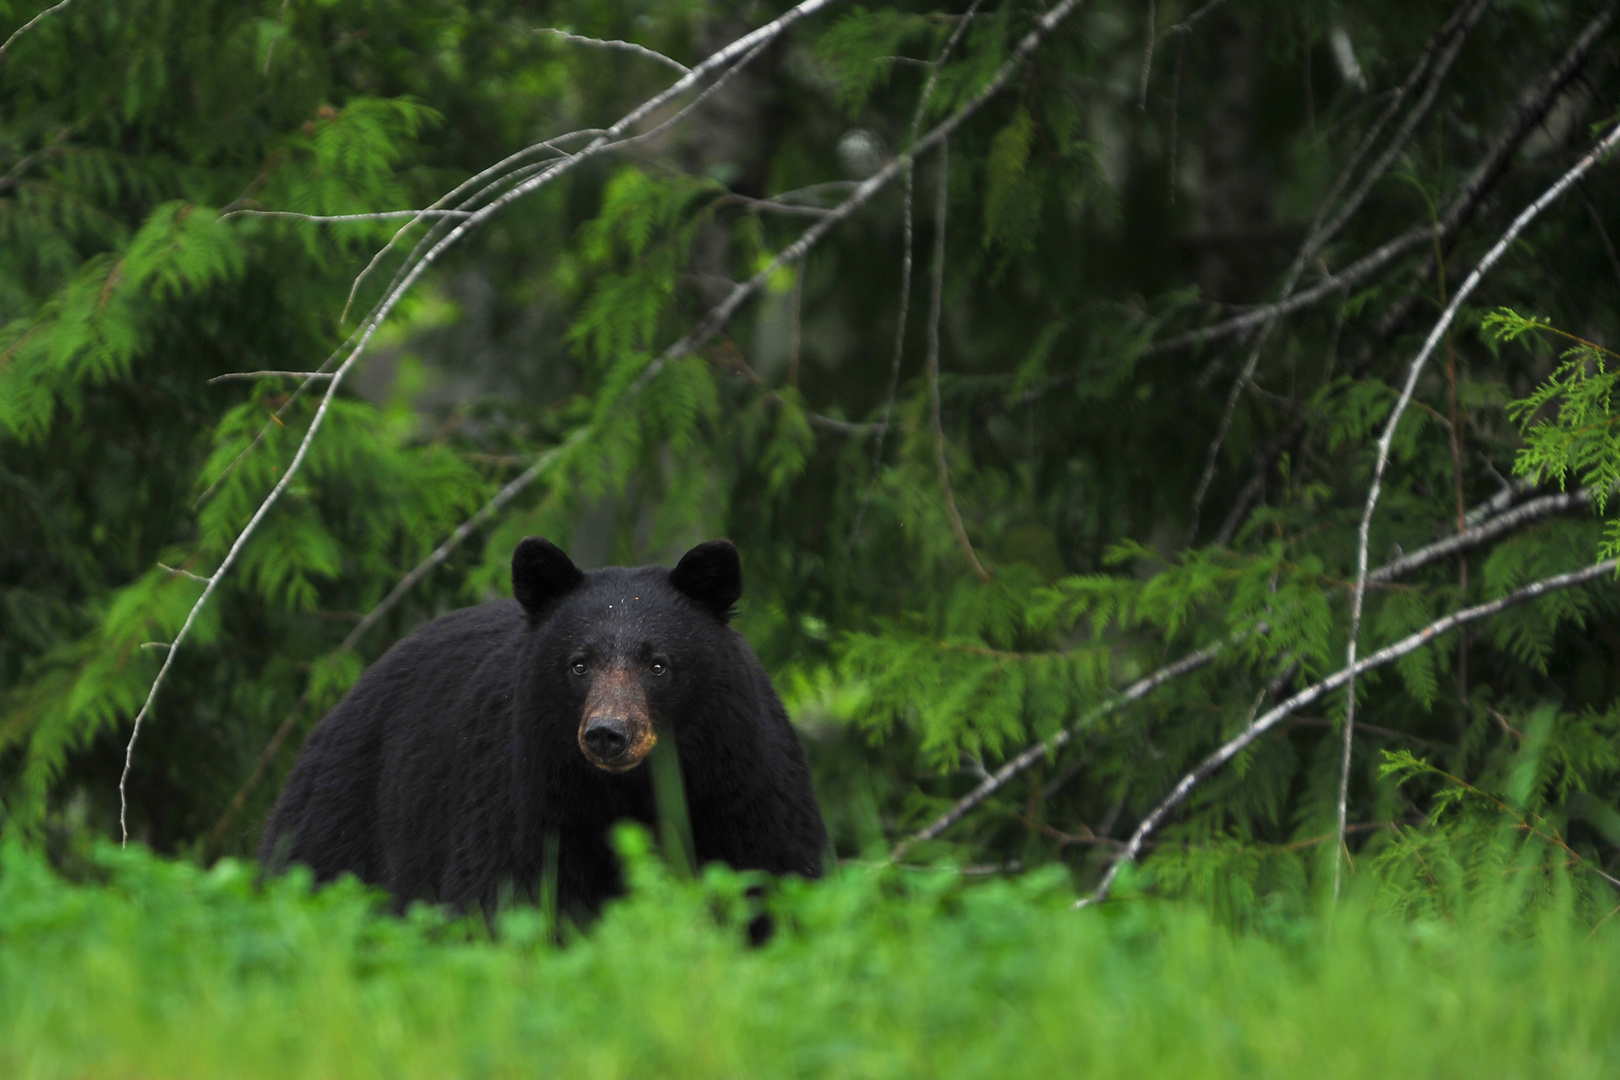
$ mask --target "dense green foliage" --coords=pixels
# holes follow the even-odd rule
[[[71,885],[14,845],[0,846],[0,1071],[19,1080],[90,1076],[180,1078],[211,1076],[970,1077],[1080,1073],[1092,1077],[1533,1076],[1556,1080],[1614,1075],[1620,1054],[1620,919],[1593,930],[1575,917],[1568,881],[1535,870],[1547,846],[1512,843],[1495,851],[1489,889],[1444,889],[1445,905],[1411,920],[1393,919],[1377,889],[1365,887],[1324,918],[1273,918],[1266,933],[1222,927],[1200,908],[1130,896],[1078,914],[1061,870],[966,887],[956,874],[849,868],[816,888],[791,883],[771,900],[779,931],[763,950],[744,946],[744,881],[714,870],[700,884],[673,881],[643,855],[632,862],[638,887],[584,938],[558,949],[535,911],[510,912],[491,942],[480,923],[453,925],[424,909],[403,920],[375,913],[378,900],[346,885],[310,896],[296,879],[256,892],[249,868],[228,860],[208,870],[103,848],[81,867],[89,879]]]
[[[495,213],[408,289],[335,397],[300,469],[199,613],[148,716],[129,782],[132,836],[169,853],[245,854],[302,735],[386,646],[433,614],[502,593],[515,539],[548,534],[586,565],[671,559],[695,539],[725,533],[740,543],[748,582],[741,621],[805,733],[840,856],[880,857],[1035,739],[1076,734],[911,858],[1033,867],[1059,862],[1082,888],[1185,772],[1277,700],[1343,666],[1360,517],[1378,435],[1436,310],[1507,224],[1614,122],[1613,4],[1498,2],[1450,2],[1156,4],[1153,51],[1139,4],[1083,3],[981,107],[976,96],[1050,7],[1011,0],[944,15],[928,4],[836,5],[795,26],[668,132],[581,164]],[[425,245],[461,219],[312,221],[243,211],[333,215],[421,208],[524,147],[483,202],[565,152],[537,141],[607,125],[675,77],[654,58],[542,33],[545,27],[645,45],[691,65],[768,18],[769,5],[435,0],[155,4],[75,0],[10,45],[0,68],[0,798],[8,834],[31,846],[114,832],[129,727],[204,584],[294,461],[327,384],[282,375],[332,364]],[[1535,497],[1504,477],[1590,484],[1599,514],[1540,515],[1371,589],[1360,653],[1614,549],[1612,351],[1620,308],[1620,190],[1611,161],[1546,211],[1473,296],[1430,364],[1398,432],[1368,548],[1375,567]],[[1620,844],[1620,593],[1603,581],[1523,605],[1361,677],[1350,785],[1350,850],[1422,877],[1427,842],[1467,851],[1469,830],[1524,827],[1557,839],[1586,890]],[[1157,888],[1251,909],[1306,904],[1332,851],[1342,694],[1273,730],[1198,787],[1148,849]],[[969,108],[954,135],[792,262],[691,353],[662,354],[915,136]],[[533,480],[379,619],[360,623],[437,544],[515,477]],[[1289,263],[1303,249],[1297,288],[1321,293],[1264,331],[1177,339],[1294,289]],[[1213,662],[1113,709],[1117,689],[1194,650],[1225,643]],[[1356,278],[1330,278],[1407,234],[1397,254]]]

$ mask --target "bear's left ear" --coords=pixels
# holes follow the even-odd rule
[[[514,596],[522,605],[533,622],[546,608],[579,585],[584,576],[561,549],[548,540],[531,536],[520,542],[514,552],[512,560],[512,580]]]
[[[729,620],[734,613],[733,607],[742,594],[740,560],[735,546],[727,539],[718,539],[698,545],[685,554],[670,574],[670,582],[677,589],[724,621]]]

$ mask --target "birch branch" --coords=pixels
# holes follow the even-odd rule
[[[1392,442],[1400,421],[1413,396],[1417,382],[1428,359],[1452,322],[1461,306],[1527,225],[1589,170],[1620,141],[1619,124],[1536,201],[1520,213],[1497,243],[1489,250],[1455,294],[1409,367],[1407,379],[1378,444],[1378,452],[1373,476],[1358,531],[1357,576],[1352,596],[1347,650],[1346,709],[1340,783],[1337,807],[1337,820],[1341,844],[1347,809],[1347,788],[1354,719],[1354,678],[1358,635],[1368,574],[1367,565],[1371,520],[1377,504]],[[1339,895],[1340,860],[1335,858],[1334,895]]]
[[[1481,620],[1528,601],[1614,573],[1620,560],[1609,559],[1584,569],[1543,579],[1498,599],[1453,613],[1304,689],[1268,711],[1189,772],[1143,820],[1119,853],[1110,861],[1100,884],[1091,896],[1076,902],[1076,908],[1103,902],[1124,863],[1136,860],[1146,839],[1187,797],[1193,788],[1298,709],[1317,700],[1350,681],[1361,672],[1384,666],[1429,644],[1442,635],[1467,624]],[[1342,848],[1342,831],[1337,834]]]

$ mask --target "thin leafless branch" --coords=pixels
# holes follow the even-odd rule
[[[0,47],[0,59],[4,58],[16,41],[50,15],[57,13],[69,6],[74,0],[61,0],[59,2],[39,13],[12,33]]]
[[[1617,5],[1611,4],[1586,26],[1557,64],[1526,89],[1508,122],[1497,134],[1484,157],[1439,216],[1439,232],[1443,243],[1449,243],[1469,221],[1488,192],[1507,170],[1521,142],[1539,125],[1570,80],[1580,70],[1616,14]],[[1141,355],[1156,356],[1244,333],[1272,319],[1307,307],[1337,291],[1348,290],[1396,258],[1435,238],[1434,226],[1421,225],[1395,237],[1342,270],[1308,289],[1283,300],[1257,307],[1231,319],[1188,331],[1149,346]],[[1413,304],[1398,305],[1387,322],[1403,321]],[[1388,325],[1377,328],[1372,336],[1382,341],[1392,331]],[[1427,261],[1418,271],[1421,281],[1433,268]]]
[[[632,53],[665,65],[683,74],[689,74],[692,69],[659,52],[635,43],[616,39],[601,39],[583,36],[554,28],[536,28],[537,33],[550,35],[573,42],[589,46]]]
[[[889,434],[889,421],[894,418],[894,397],[901,384],[901,360],[906,354],[906,325],[910,315],[910,285],[915,227],[915,192],[917,188],[917,163],[909,159],[902,167],[902,176],[907,179],[901,199],[902,244],[901,259],[901,303],[894,319],[894,355],[889,361],[889,384],[883,395],[883,418],[878,425],[878,439],[872,449],[872,477],[860,496],[860,505],[855,506],[855,523],[849,529],[849,542],[845,549],[853,549],[872,498],[883,463],[883,445]],[[940,70],[972,23],[983,0],[973,0],[928,68],[928,76],[917,99],[906,141],[907,151],[915,153],[923,119],[936,86],[940,83]]]
[[[917,842],[935,839],[1037,762],[1048,757],[1100,719],[1141,698],[1172,679],[1202,668],[1232,641],[1214,644],[1149,674],[1047,741],[1037,742],[1012,759],[925,828],[902,841],[896,848],[896,859]],[[1589,496],[1584,489],[1539,497],[1507,511],[1508,502],[1494,498],[1468,514],[1469,529],[1415,550],[1369,573],[1368,582],[1385,584],[1439,560],[1482,545],[1530,522],[1589,506]]]
[[[980,581],[991,581],[991,575],[978,558],[966,530],[954,497],[946,451],[946,442],[941,419],[939,386],[943,281],[946,255],[946,229],[949,177],[948,142],[941,142],[938,160],[938,181],[935,212],[935,240],[931,283],[926,365],[930,403],[930,415],[936,462],[952,532]]]
[[[847,547],[852,548],[858,536],[881,469],[883,451],[897,393],[907,328],[914,259],[914,214],[915,162],[908,159],[903,166],[903,189],[902,204],[903,244],[900,293],[894,344],[883,409],[883,418],[879,423],[873,453],[872,477],[864,490],[854,518]],[[933,61],[910,121],[907,148],[914,153],[925,114],[937,85],[940,71],[971,23],[983,0],[973,1]]]
[[[213,377],[206,381],[211,385],[225,381],[246,380],[271,377],[292,377],[307,380],[323,380],[332,378],[332,374],[327,372],[310,371],[261,370],[260,371],[232,372]]]
[[[1349,765],[1354,719],[1354,678],[1357,642],[1368,574],[1367,562],[1371,520],[1377,504],[1395,432],[1412,397],[1427,360],[1452,323],[1463,302],[1532,220],[1608,153],[1620,140],[1620,124],[1614,129],[1531,205],[1521,212],[1498,241],[1481,260],[1454,295],[1409,368],[1407,379],[1380,439],[1374,472],[1358,531],[1357,576],[1352,594],[1347,652],[1346,710],[1337,817],[1341,835],[1346,820]],[[1340,879],[1339,859],[1335,859],[1334,894],[1338,895]]]
[[[1264,714],[1189,772],[1143,820],[1119,853],[1111,860],[1095,893],[1077,902],[1077,908],[1104,901],[1123,864],[1135,860],[1148,836],[1185,800],[1193,788],[1292,713],[1351,681],[1358,673],[1384,666],[1429,644],[1450,631],[1559,590],[1574,587],[1614,573],[1620,560],[1609,559],[1584,569],[1543,579],[1498,599],[1453,613],[1300,691]],[[1343,829],[1335,834],[1342,849]]]
[[[1049,739],[1035,743],[1007,762],[927,826],[896,845],[890,856],[891,861],[898,861],[917,843],[936,839],[1022,773],[1040,761],[1046,759],[1100,720],[1150,693],[1165,683],[1203,667],[1212,662],[1226,646],[1221,642],[1194,653],[1160,669],[1132,684]]]
[[[1378,180],[1386,173],[1431,108],[1440,86],[1490,0],[1466,0],[1431,37],[1404,83],[1397,90],[1319,206],[1307,234],[1285,276],[1279,301],[1287,301],[1306,266],[1355,215]],[[1204,469],[1194,493],[1188,543],[1196,539],[1202,503],[1217,470],[1220,449],[1233,420],[1239,399],[1252,380],[1265,345],[1281,317],[1282,312],[1264,322],[1251,348],[1246,363],[1230,390],[1216,432],[1207,451]],[[1330,221],[1324,220],[1364,158],[1424,73],[1429,73],[1428,86],[1409,112],[1386,149],[1364,175],[1356,189]],[[1441,53],[1431,72],[1430,61],[1437,49]]]
[[[315,215],[296,212],[245,208],[230,211],[219,216],[221,221],[240,216],[288,219],[314,223],[333,223],[366,222],[409,218],[416,220],[427,218],[449,218],[460,219],[469,216],[467,212],[456,210],[410,210],[388,211],[335,215]]]

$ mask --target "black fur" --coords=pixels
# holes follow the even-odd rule
[[[504,889],[532,898],[540,889],[550,846],[561,909],[591,912],[622,886],[606,832],[619,819],[655,822],[650,761],[619,775],[593,767],[578,747],[578,730],[590,676],[574,673],[575,660],[589,658],[589,670],[627,664],[640,674],[657,733],[677,746],[697,861],[723,861],[736,868],[819,877],[826,834],[801,748],[763,668],[726,619],[741,590],[736,553],[729,541],[713,541],[690,551],[675,573],[662,567],[612,568],[582,574],[554,544],[530,537],[514,552],[514,587],[519,598],[456,611],[426,625],[387,652],[311,734],[265,830],[260,857],[272,872],[290,862],[307,863],[320,881],[348,872],[389,889],[401,905],[416,899],[491,910]]]

